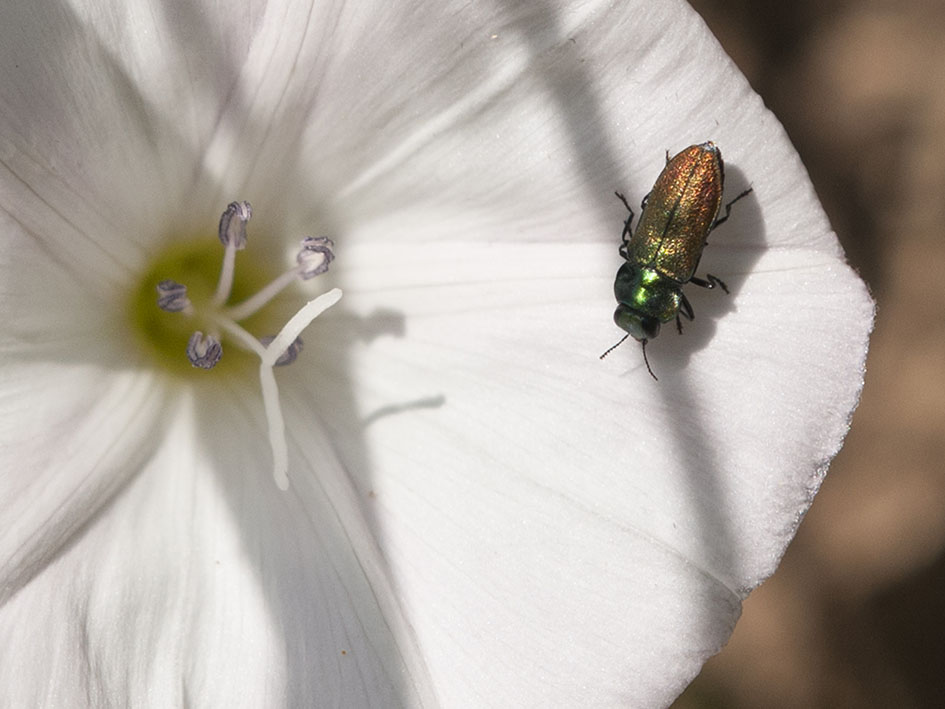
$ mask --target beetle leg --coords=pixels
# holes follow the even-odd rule
[[[629,215],[624,224],[623,230],[621,234],[621,245],[619,249],[619,254],[626,259],[628,258],[627,248],[629,243],[629,238],[632,232],[632,220],[634,216],[634,212],[633,211],[623,194],[615,191],[615,195],[622,201],[629,213]]]
[[[682,328],[680,316],[681,315],[685,317],[690,321],[694,321],[694,312],[691,305],[685,295],[686,294],[681,294],[682,296],[679,309],[676,316],[676,322],[678,333],[682,335]]]
[[[615,195],[620,199],[629,213],[629,217],[626,221],[626,225],[630,223],[634,214],[632,209],[623,194],[615,191]]]
[[[716,219],[712,224],[709,231],[713,230],[718,226],[723,223],[729,218],[732,205],[752,192],[753,188],[749,187],[725,205],[725,215]]]
[[[706,274],[709,282],[720,287],[726,294],[729,294],[729,290],[725,282],[715,276],[711,274]]]
[[[691,277],[689,282],[702,288],[711,289],[717,286],[721,288],[725,293],[729,293],[726,283],[717,277],[711,274],[708,274],[705,280],[695,277]]]

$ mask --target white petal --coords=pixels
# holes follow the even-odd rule
[[[213,406],[184,399],[172,412],[173,423],[159,450],[114,501],[48,565],[42,574],[4,606],[0,621],[6,649],[0,671],[5,700],[15,706],[41,706],[64,696],[98,706],[374,706],[419,705],[431,699],[414,683],[424,675],[373,544],[327,442],[308,430],[298,434],[305,460],[319,474],[296,478],[289,494],[276,489],[269,474],[270,461],[258,399],[240,394],[216,398]],[[254,420],[240,424],[236,413],[247,408]],[[220,404],[237,407],[221,417]]]
[[[118,374],[106,371],[97,362],[68,362],[39,358],[32,362],[7,362],[0,370],[0,439],[0,529],[0,588],[4,599],[22,588],[82,530],[130,480],[139,465],[146,461],[161,436],[161,387],[156,387],[151,378],[137,373]]]
[[[70,250],[75,267],[96,281],[126,282],[163,239],[213,233],[219,214],[233,195],[219,196],[219,186],[202,172],[202,161],[261,21],[262,8],[246,2],[220,13],[211,4],[191,3],[173,7],[145,0],[64,3],[42,0],[35,3],[5,3],[0,11],[0,56],[6,69],[0,77],[0,185],[0,206],[49,249]]]
[[[325,370],[312,396],[354,389],[356,414],[330,398],[326,401],[347,468],[355,472],[445,705],[658,705],[668,703],[728,637],[745,594],[773,571],[844,436],[860,390],[873,306],[863,285],[847,266],[787,138],[741,77],[727,64],[697,18],[625,4],[573,26],[568,15],[529,52],[532,61],[508,61],[516,80],[444,121],[442,131],[418,136],[351,191],[351,216],[357,223],[335,268],[356,324],[326,315],[322,360],[343,361],[342,334],[356,327],[363,337],[349,366]],[[660,382],[647,377],[638,347],[626,346],[602,364],[596,357],[620,336],[611,320],[617,242],[625,211],[612,194],[616,188],[642,198],[664,163],[664,150],[715,139],[727,158],[729,196],[751,184],[755,191],[711,239],[701,268],[725,277],[733,294],[686,289],[698,316],[679,339],[669,330],[648,349]],[[483,96],[472,81],[461,96]],[[367,423],[364,439],[349,432]]]

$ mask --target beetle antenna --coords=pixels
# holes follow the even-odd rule
[[[620,345],[629,337],[629,333],[619,341],[608,349],[601,355],[599,356],[602,361],[609,353],[615,349]]]
[[[651,368],[648,361],[646,354],[646,346],[648,340],[644,339],[640,342],[642,343],[642,347],[644,359],[648,371],[655,381],[658,381],[658,379]]]

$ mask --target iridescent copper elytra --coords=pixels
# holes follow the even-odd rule
[[[615,323],[628,333],[620,341],[601,355],[601,360],[630,336],[642,343],[644,358],[649,373],[656,379],[646,357],[646,343],[658,336],[661,324],[676,320],[678,332],[682,332],[680,314],[692,322],[694,312],[681,287],[690,282],[704,288],[719,287],[728,294],[727,286],[721,279],[709,274],[703,279],[694,276],[710,232],[728,219],[732,205],[750,193],[752,188],[745,190],[725,205],[725,215],[719,216],[724,184],[724,166],[720,150],[711,142],[688,147],[670,160],[667,152],[667,163],[650,192],[641,203],[642,213],[635,230],[631,230],[633,212],[623,195],[616,193],[629,212],[621,237],[619,253],[626,261],[617,272],[614,289],[618,305],[614,314]]]

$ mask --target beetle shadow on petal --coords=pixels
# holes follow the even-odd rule
[[[672,337],[671,344],[650,359],[659,359],[661,392],[667,401],[672,401],[673,423],[670,429],[678,447],[684,450],[689,464],[684,467],[696,529],[702,530],[700,542],[703,550],[700,556],[707,561],[706,570],[741,602],[750,590],[743,587],[747,572],[742,566],[744,534],[729,515],[732,505],[727,496],[728,464],[720,455],[714,436],[701,412],[712,412],[712,402],[705,400],[704,388],[697,380],[699,376],[688,365],[692,353],[710,345],[716,334],[716,323],[723,317],[737,317],[736,298],[752,269],[762,254],[766,241],[760,210],[756,199],[745,199],[726,224],[732,231],[728,240],[736,248],[705,250],[709,256],[698,269],[699,277],[709,272],[722,278],[729,288],[729,295],[711,292],[702,294],[706,289],[687,287],[697,319],[685,326],[682,336]],[[736,195],[741,187],[749,182],[739,170],[728,168],[730,191]]]

